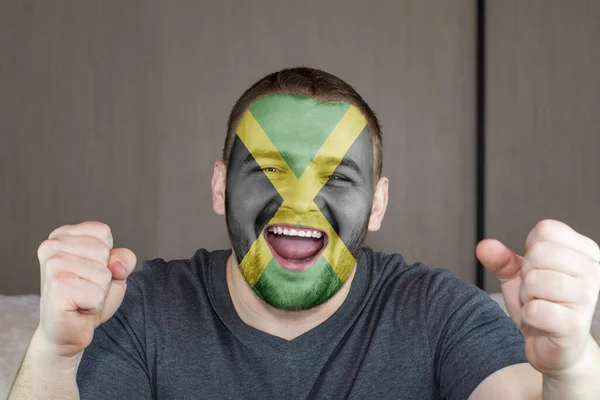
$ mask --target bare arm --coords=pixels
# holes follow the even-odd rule
[[[51,399],[74,400],[80,398],[76,380],[77,370],[82,353],[69,358],[62,357],[52,353],[36,331],[33,336],[7,400]]]
[[[111,318],[122,303],[126,289],[126,279],[136,265],[135,255],[128,249],[113,249],[113,237],[109,227],[99,222],[86,222],[81,224],[60,227],[51,233],[48,239],[41,244],[38,250],[41,278],[40,319],[10,393],[9,400],[26,399],[47,400],[56,399],[67,400],[80,398],[77,383],[77,370],[85,348],[90,345],[96,328]]]
[[[553,400],[557,399],[582,400],[600,399],[600,346],[592,339],[586,351],[586,356],[579,367],[570,374],[558,379],[544,376],[529,364],[517,364],[498,371],[486,378],[475,390],[468,400]]]
[[[526,363],[513,365],[499,370],[492,374],[479,384],[479,385],[469,397],[469,400],[542,400],[542,375],[529,364]]]

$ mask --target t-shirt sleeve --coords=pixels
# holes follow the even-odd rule
[[[490,296],[475,286],[457,277],[448,270],[437,270],[428,286],[427,301],[428,324],[427,329],[432,355],[435,361],[435,376],[442,399],[462,400],[467,399],[479,384],[490,375],[507,366],[527,362],[524,349],[524,340],[518,328]]]
[[[81,400],[148,399],[152,399],[152,393],[148,369],[146,364],[144,309],[143,297],[138,283],[132,273],[128,279],[128,283],[124,300],[114,316],[96,329],[92,342],[84,352],[78,371],[77,380]]]

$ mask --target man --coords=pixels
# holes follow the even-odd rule
[[[367,231],[378,230],[387,206],[388,179],[381,176],[381,137],[377,119],[363,99],[345,82],[323,71],[299,67],[265,76],[241,96],[230,115],[222,162],[216,162],[212,184],[214,212],[225,215],[233,251],[198,251],[191,260],[149,261],[142,270],[131,274],[137,260],[129,249],[113,249],[112,234],[106,225],[94,222],[57,228],[38,249],[42,279],[41,318],[9,398],[112,399],[168,398],[311,399],[534,399],[596,399],[600,397],[600,349],[588,332],[600,285],[599,245],[556,220],[541,221],[527,237],[525,257],[518,256],[497,241],[485,240],[476,247],[480,261],[499,276],[512,321],[481,291],[445,270],[435,270],[421,264],[407,265],[401,256],[378,253],[362,246]]]

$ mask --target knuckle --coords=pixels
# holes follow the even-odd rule
[[[104,243],[102,243],[100,248],[99,249],[100,256],[103,261],[108,261],[108,260],[110,257],[111,249]]]
[[[96,222],[94,223],[97,230],[100,234],[107,235],[111,234],[111,229],[106,223],[100,222]]]
[[[113,237],[111,228],[106,224],[101,222],[96,222],[97,226],[96,226],[95,230],[97,237],[97,238],[101,240],[107,244],[109,248],[112,248],[113,242]]]
[[[62,266],[63,266],[65,262],[65,258],[64,254],[60,253],[55,253],[48,258],[46,262],[46,270],[52,274],[52,272],[54,272]]]
[[[48,258],[45,265],[44,272],[44,277],[46,281],[51,282],[59,279],[65,270],[66,261],[64,255],[60,254],[55,254]]]
[[[536,242],[532,244],[529,251],[530,255],[530,257],[536,258],[540,256],[544,251],[546,247],[546,246],[545,242],[541,241],[536,241]]]
[[[536,224],[534,228],[538,236],[542,238],[548,237],[553,227],[554,223],[554,221],[549,219],[543,219]]]
[[[42,242],[38,248],[37,252],[38,258],[40,258],[41,259],[44,254],[47,254],[56,251],[58,243],[58,239],[47,239]]]
[[[99,238],[103,238],[112,237],[112,232],[110,227],[106,224],[102,222],[94,222],[93,225],[94,226],[94,230],[98,236]]]
[[[534,268],[526,273],[523,279],[523,284],[526,288],[530,288],[531,287],[537,282],[539,274],[538,270]]]
[[[64,225],[55,229],[49,234],[48,238],[50,239],[55,237],[66,231],[67,231],[73,226],[71,225]]]

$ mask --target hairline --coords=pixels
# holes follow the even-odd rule
[[[230,117],[225,146],[223,149],[223,161],[226,167],[228,166],[231,153],[235,139],[237,135],[237,129],[244,115],[256,101],[267,96],[280,95],[287,95],[310,98],[318,102],[327,104],[336,103],[343,103],[348,104],[357,108],[365,119],[368,126],[373,148],[373,169],[374,185],[382,175],[381,171],[383,147],[378,148],[376,140],[381,141],[381,134],[379,130],[379,126],[374,126],[369,118],[362,109],[362,105],[357,104],[349,99],[342,96],[331,96],[329,93],[324,95],[297,93],[292,90],[288,90],[272,89],[246,100],[244,108],[238,108],[240,100],[244,99],[243,95],[234,106],[234,110],[239,112],[234,119]]]

